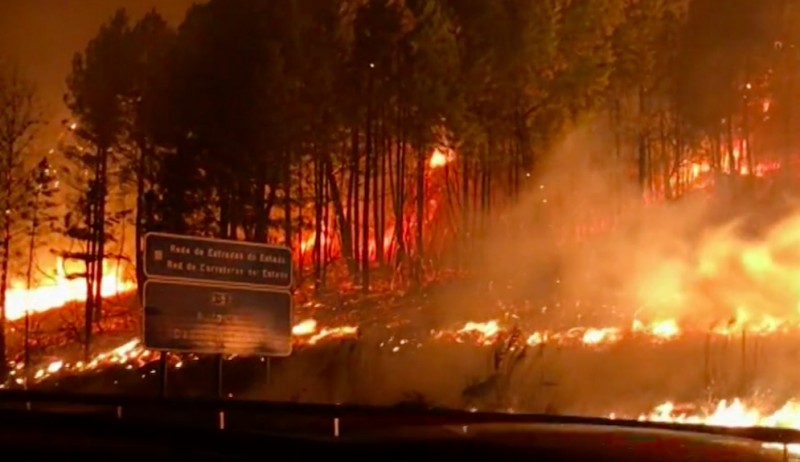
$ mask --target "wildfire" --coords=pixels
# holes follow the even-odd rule
[[[158,354],[144,348],[139,338],[128,341],[110,350],[99,353],[88,362],[80,361],[70,362],[60,358],[52,360],[45,365],[35,370],[32,379],[37,382],[58,375],[78,374],[93,371],[113,365],[123,365],[130,369],[141,367],[158,358]],[[24,381],[23,375],[24,363],[12,363],[11,376],[15,383],[22,385]],[[181,367],[182,362],[176,359],[172,363],[177,367]]]
[[[81,302],[86,300],[86,279],[80,277],[72,278],[67,275],[81,273],[83,269],[81,265],[67,266],[65,262],[59,258],[56,266],[55,275],[42,281],[39,285],[28,290],[24,281],[14,279],[6,293],[6,317],[10,320],[22,319],[26,313],[37,313],[60,307],[71,302]],[[115,262],[104,261],[103,276],[101,286],[102,297],[110,297],[129,292],[135,289],[135,282],[124,277],[121,265]]]
[[[698,409],[694,406],[677,406],[672,402],[666,402],[657,406],[652,412],[639,416],[640,421],[693,424],[728,427],[762,427],[800,429],[800,402],[790,400],[777,410],[764,412],[756,406],[748,406],[741,400],[737,398],[730,401],[724,400],[720,401],[710,409]],[[800,454],[800,445],[792,444],[788,446],[788,450],[794,454]]]
[[[68,361],[62,358],[53,359],[33,371],[33,380],[38,382],[59,375],[78,374],[88,372],[115,365],[122,366],[130,370],[138,368],[158,359],[158,353],[150,350],[146,349],[138,337],[125,342],[121,345],[95,355],[90,361]],[[320,329],[317,321],[310,318],[293,325],[292,333],[296,346],[315,345],[328,341],[354,338],[358,333],[358,328],[354,326],[346,326],[324,327]],[[23,382],[22,372],[25,364],[11,362],[11,379],[20,386]],[[196,360],[197,355],[171,355],[171,362],[174,367],[181,368],[185,359]]]
[[[701,336],[705,335],[724,336],[737,335],[743,333],[755,335],[766,335],[780,331],[798,330],[797,326],[767,316],[757,322],[746,322],[749,318],[743,315],[737,322],[715,327],[710,330],[693,329],[687,326],[682,327],[677,319],[669,319],[646,322],[636,319],[627,327],[615,326],[578,326],[563,330],[538,330],[530,331],[526,334],[527,344],[531,346],[546,344],[600,347],[611,345],[626,339],[638,338],[655,343],[661,343],[679,340],[687,335]],[[480,346],[494,345],[505,334],[511,330],[503,325],[497,319],[484,322],[469,321],[457,328],[432,331],[432,338],[436,340],[452,341],[458,343],[473,343]]]

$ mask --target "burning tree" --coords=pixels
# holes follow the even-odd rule
[[[27,260],[25,272],[25,286],[28,293],[33,289],[34,277],[34,271],[37,267],[36,257],[41,239],[52,231],[57,218],[52,212],[56,205],[53,198],[59,184],[56,178],[55,171],[45,157],[26,175],[25,182],[26,199],[21,214],[21,219],[25,221],[25,235],[28,241],[27,250]],[[26,383],[31,362],[30,339],[31,327],[30,310],[26,308],[24,319],[24,359]]]
[[[133,83],[128,94],[124,96],[126,109],[128,113],[126,157],[123,163],[120,181],[134,185],[136,198],[135,209],[135,243],[137,282],[141,290],[144,282],[142,245],[145,233],[152,227],[156,219],[152,207],[157,186],[155,180],[163,149],[159,142],[169,130],[169,125],[164,116],[165,112],[159,103],[165,90],[165,68],[173,46],[174,32],[157,12],[151,11],[134,25],[128,37],[131,44],[131,55]]]
[[[33,86],[22,77],[17,67],[0,61],[0,205],[2,224],[2,246],[0,250],[0,378],[4,378],[7,371],[5,326],[6,322],[6,295],[10,273],[10,262],[12,258],[12,236],[17,234],[27,211],[27,207],[31,190],[25,174],[24,155],[29,152],[36,127],[40,124],[41,120]]]
[[[87,290],[85,316],[86,344],[85,354],[88,355],[93,320],[98,319],[102,312],[102,284],[104,261],[107,256],[107,244],[112,239],[108,225],[118,224],[121,218],[108,213],[107,206],[109,191],[116,183],[111,182],[112,172],[110,168],[118,162],[128,121],[125,96],[130,94],[133,84],[130,28],[126,13],[121,9],[101,29],[98,35],[87,46],[84,52],[76,54],[73,60],[72,71],[67,80],[68,93],[65,99],[77,120],[73,132],[79,143],[67,149],[67,156],[74,163],[75,171],[71,176],[76,179],[82,189],[74,214],[69,214],[65,222],[67,235],[83,243],[83,251],[66,255],[84,261]]]

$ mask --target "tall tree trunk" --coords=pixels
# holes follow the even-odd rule
[[[330,213],[330,205],[329,182],[323,168],[320,173],[322,197],[324,206],[323,207],[323,215],[324,231],[327,237],[324,242],[322,257],[321,274],[322,285],[324,286],[327,279],[327,266],[331,258],[332,240],[332,232],[333,228]]]
[[[415,277],[414,284],[420,284],[422,279],[423,261],[425,255],[423,241],[423,228],[425,223],[425,219],[424,215],[425,211],[424,205],[425,199],[425,154],[423,150],[422,143],[418,143],[415,148],[416,154],[416,191],[417,195],[416,202],[416,220],[417,224],[416,229],[416,268],[414,272]]]
[[[95,175],[89,191],[86,203],[85,224],[89,234],[85,256],[86,296],[84,315],[84,326],[85,332],[84,355],[85,362],[90,360],[91,342],[94,322],[96,317],[97,293],[97,273],[102,274],[101,262],[97,259],[99,244],[98,233],[100,208],[99,199],[102,195],[101,176],[100,160],[95,168]],[[102,152],[103,148],[98,148],[98,153]]]
[[[369,263],[369,242],[370,238],[369,231],[370,199],[372,166],[373,150],[372,136],[373,138],[372,115],[368,106],[366,122],[365,141],[366,150],[365,155],[364,184],[363,202],[362,235],[362,243],[361,252],[362,266],[361,271],[362,281],[362,287],[364,291],[369,291],[370,278]]]
[[[135,257],[136,267],[137,289],[139,300],[143,300],[144,272],[144,254],[143,249],[144,237],[147,231],[149,217],[147,217],[145,199],[145,193],[147,169],[146,166],[149,158],[151,157],[149,144],[140,138],[139,145],[139,156],[137,168],[137,204],[135,214],[135,219],[136,223],[135,230]]]
[[[375,241],[376,261],[379,268],[383,265],[384,255],[384,246],[383,231],[381,227],[381,204],[383,200],[379,187],[380,182],[384,174],[382,167],[385,166],[384,138],[385,134],[383,119],[376,123],[380,130],[375,130],[374,138],[373,161],[374,168],[373,177],[373,222]]]
[[[397,248],[396,253],[396,266],[398,267],[402,264],[407,252],[404,234],[405,215],[404,211],[405,205],[405,189],[407,142],[405,132],[405,128],[401,128],[397,149],[396,178],[396,189],[394,198],[395,226],[395,240]]]
[[[6,303],[7,301],[6,294],[8,286],[8,264],[9,252],[10,230],[8,225],[4,223],[4,234],[2,246],[2,261],[0,264],[0,291],[0,381],[4,380],[8,372],[8,363],[6,351],[6,336],[7,314]],[[6,217],[5,222],[9,222],[8,217]]]
[[[297,248],[298,260],[297,271],[298,275],[297,280],[302,282],[304,271],[303,267],[305,262],[306,252],[303,246],[303,230],[304,224],[303,213],[303,209],[305,202],[304,198],[303,177],[303,162],[301,157],[298,163],[298,168],[297,195],[298,205],[297,209],[298,213],[297,218],[297,233],[298,243]]]
[[[647,146],[645,122],[646,103],[645,98],[646,96],[644,86],[640,85],[639,88],[639,122],[643,125],[639,127],[638,140],[638,176],[640,192],[644,192],[646,187],[647,171],[648,167],[647,162]]]
[[[323,264],[322,259],[323,231],[323,196],[324,178],[321,166],[320,156],[314,151],[313,167],[314,171],[314,203],[315,219],[314,242],[313,252],[314,282],[315,292],[319,293],[322,287],[322,270]],[[316,152],[316,145],[314,150]]]
[[[784,56],[786,54],[788,63],[787,68],[787,86],[785,97],[789,103],[786,105],[784,117],[784,136],[785,136],[782,160],[783,167],[782,170],[788,173],[788,167],[790,163],[792,151],[795,145],[794,140],[793,122],[795,98],[794,97],[795,90],[796,66],[793,46],[790,51],[784,51]]]
[[[341,241],[340,245],[342,255],[346,263],[352,279],[356,281],[358,273],[357,264],[353,251],[354,247],[353,236],[351,232],[352,228],[344,210],[341,199],[341,194],[333,170],[333,164],[330,155],[327,151],[323,151],[323,167],[330,193]]]
[[[746,150],[746,156],[749,175],[755,175],[755,164],[754,151],[752,148],[749,109],[749,93],[744,98],[742,111],[743,121],[743,146]],[[745,154],[743,148],[742,155]]]
[[[7,157],[6,170],[4,177],[4,185],[2,207],[0,211],[3,215],[3,233],[2,250],[0,264],[0,382],[4,381],[5,378],[8,373],[8,362],[6,353],[6,349],[7,299],[7,294],[9,274],[10,245],[11,237],[11,218],[9,212],[11,205],[12,183],[13,157],[12,153],[8,153]]]
[[[28,258],[26,276],[26,289],[29,293],[32,287],[32,282],[34,263],[34,254],[36,250],[35,244],[35,240],[38,229],[38,213],[40,194],[38,189],[34,197],[31,226],[29,240]],[[24,328],[24,353],[25,375],[25,386],[27,389],[30,378],[31,355],[30,346],[30,307],[25,305]]]
[[[109,148],[103,144],[99,151],[100,157],[99,173],[97,176],[98,187],[97,208],[97,214],[95,218],[95,231],[96,241],[95,256],[94,279],[94,321],[99,322],[102,316],[102,307],[103,303],[102,290],[102,284],[104,267],[106,238],[105,233],[106,206],[108,194],[108,176]]]
[[[359,128],[352,128],[351,153],[351,173],[350,173],[352,197],[352,210],[351,219],[349,222],[352,227],[353,245],[352,251],[358,266],[361,262],[360,255],[360,215],[359,213],[361,209],[360,176]]]
[[[668,137],[664,111],[662,111],[659,116],[660,144],[660,152],[661,160],[659,164],[661,169],[661,179],[664,199],[666,200],[670,199],[671,195],[669,180],[670,164],[669,160],[670,154],[668,147]]]
[[[736,159],[734,153],[734,139],[733,128],[732,115],[728,117],[727,130],[728,171],[729,174],[734,174],[737,168],[736,163]]]
[[[468,154],[465,152],[460,156],[462,165],[461,172],[461,212],[462,216],[461,221],[461,234],[460,241],[461,259],[463,263],[469,252],[469,246],[468,242],[471,237],[470,222],[470,206],[469,179],[470,171]]]
[[[266,174],[266,166],[259,164],[255,189],[254,226],[254,230],[252,238],[253,242],[264,243],[268,242],[268,233],[267,233],[270,209],[274,200],[275,188],[273,187],[268,188]]]
[[[284,245],[287,247],[292,248],[292,234],[291,211],[291,202],[292,198],[291,189],[292,182],[291,177],[291,157],[288,152],[285,155],[284,162],[285,162],[283,175],[284,181],[284,204]]]

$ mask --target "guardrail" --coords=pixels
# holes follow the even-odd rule
[[[308,404],[289,402],[271,402],[247,400],[231,400],[180,398],[159,398],[98,394],[93,395],[30,391],[0,390],[0,419],[4,410],[24,410],[41,413],[71,411],[108,414],[122,420],[129,418],[136,420],[162,420],[164,416],[205,415],[205,424],[224,430],[230,426],[227,418],[250,422],[254,418],[298,418],[305,422],[313,421],[324,424],[328,436],[339,437],[344,428],[377,428],[383,426],[506,424],[572,424],[667,430],[739,437],[766,443],[787,444],[800,444],[800,431],[792,429],[753,427],[742,428],[670,423],[543,414],[519,414],[488,412],[473,412],[416,406],[379,407],[355,405]],[[246,427],[236,429],[247,431]]]

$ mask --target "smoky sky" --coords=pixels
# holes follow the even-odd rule
[[[101,26],[118,8],[124,8],[134,21],[153,8],[159,11],[167,21],[176,26],[182,21],[186,11],[192,3],[203,3],[195,0],[0,0],[0,58],[11,60],[17,64],[25,76],[36,85],[46,124],[42,129],[37,144],[38,149],[48,149],[53,146],[60,129],[60,121],[69,117],[69,113],[63,103],[63,96],[66,90],[65,81],[70,68],[72,58],[75,53],[83,50],[88,42],[95,36]]]

